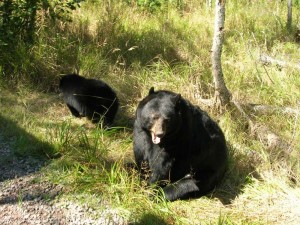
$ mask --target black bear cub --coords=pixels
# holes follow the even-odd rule
[[[170,201],[205,195],[214,188],[223,177],[227,167],[228,153],[225,138],[223,133],[219,126],[208,115],[208,114],[181,97],[181,95],[166,90],[156,91],[152,87],[148,95],[138,104],[134,126],[133,146],[136,163],[142,174],[146,164],[148,172],[150,170],[149,184],[157,184],[161,186],[164,193],[165,198]]]
[[[59,87],[60,91],[63,93],[63,97],[64,101],[67,105],[71,112],[75,117],[86,117],[91,120],[96,123],[103,119],[104,125],[111,125],[117,112],[119,104],[116,94],[112,88],[102,81],[94,79],[88,79],[83,77],[76,74],[69,74],[67,75],[63,75],[60,80]]]

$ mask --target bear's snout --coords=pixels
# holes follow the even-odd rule
[[[151,131],[151,135],[152,141],[154,144],[158,144],[161,142],[161,138],[165,135],[163,134],[158,134]]]
[[[165,126],[163,118],[159,118],[154,121],[153,125],[150,130],[152,139],[152,141],[154,144],[158,144],[160,143],[162,138],[164,137],[165,133]]]

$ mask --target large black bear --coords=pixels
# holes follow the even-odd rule
[[[213,189],[222,178],[227,167],[228,152],[224,135],[219,126],[208,115],[208,114],[181,97],[181,95],[166,90],[156,91],[152,87],[148,95],[138,104],[134,126],[133,146],[136,163],[142,174],[146,164],[150,173],[149,184],[157,184],[163,187],[164,196],[167,200],[171,201],[204,195]]]
[[[119,105],[118,99],[114,90],[102,81],[94,79],[88,79],[83,77],[76,74],[70,74],[66,75],[63,75],[60,80],[59,88],[63,95],[64,100],[71,112],[75,117],[86,117],[91,120],[95,123],[97,123],[101,120],[103,120],[104,124],[108,126],[112,124],[118,109]]]

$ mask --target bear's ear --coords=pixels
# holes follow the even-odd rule
[[[149,91],[148,95],[154,94],[154,87],[151,87]]]

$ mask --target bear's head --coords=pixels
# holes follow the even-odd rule
[[[69,74],[65,75],[60,75],[59,86],[59,91],[62,92],[63,92],[74,89],[79,84],[83,84],[84,80],[84,78],[76,74]]]
[[[141,112],[141,120],[143,129],[147,131],[151,135],[151,139],[154,144],[159,144],[166,139],[171,138],[178,131],[181,126],[182,121],[180,109],[181,95],[168,91],[159,91],[155,92],[153,86],[149,91],[148,99]]]

